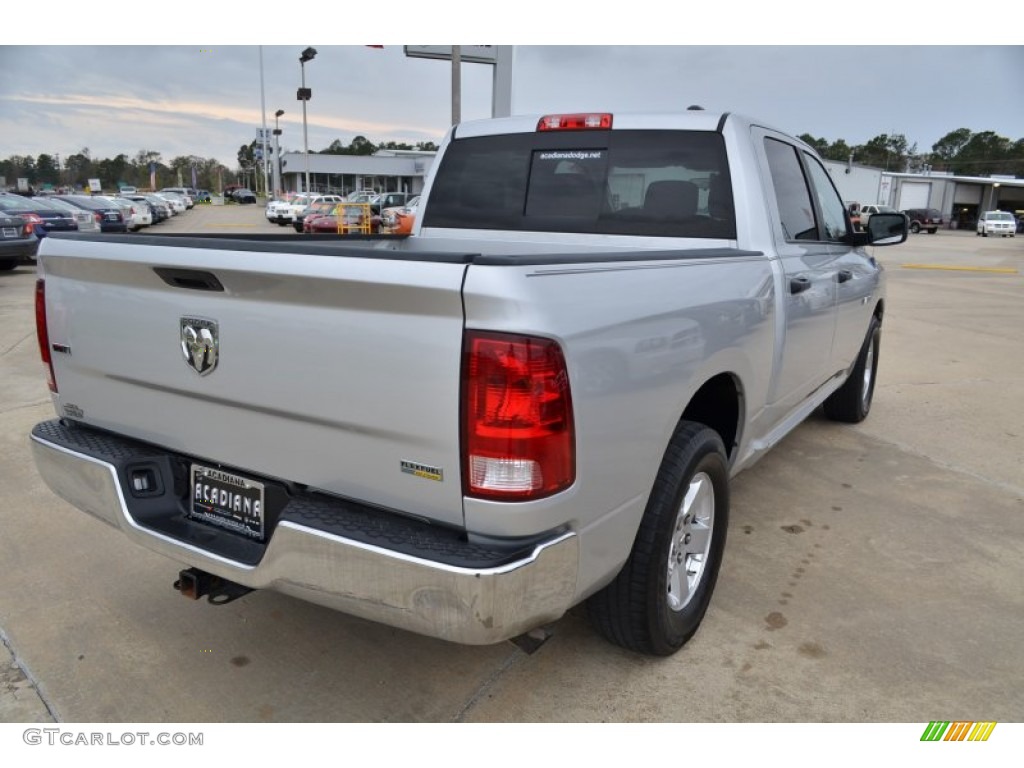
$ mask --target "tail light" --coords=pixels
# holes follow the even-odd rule
[[[93,214],[95,222],[98,224],[101,224],[103,220],[103,215],[99,212],[98,211]]]
[[[508,501],[534,500],[555,494],[571,486],[575,479],[574,423],[567,369],[561,349],[555,341],[537,337],[468,331],[465,340],[462,379],[463,492],[470,497]]]
[[[26,236],[44,228],[41,217],[33,213],[19,213],[18,215],[25,221],[24,232]]]
[[[46,368],[48,387],[52,393],[57,393],[57,388],[51,354],[51,349],[48,334],[45,299],[45,281],[41,278],[36,281],[35,307],[37,338],[43,364]]]

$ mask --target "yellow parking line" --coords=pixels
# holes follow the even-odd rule
[[[950,271],[965,271],[1004,274],[1018,274],[1018,270],[1013,268],[977,267],[919,264],[903,264],[901,268],[912,269],[941,270]]]

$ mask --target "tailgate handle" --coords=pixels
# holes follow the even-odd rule
[[[198,270],[174,268],[154,267],[154,271],[164,282],[173,287],[183,288],[193,290],[223,292],[224,288],[216,276],[209,272]]]

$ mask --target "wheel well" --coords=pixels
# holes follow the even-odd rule
[[[702,423],[718,432],[725,446],[731,460],[737,447],[739,422],[742,396],[738,382],[732,375],[725,373],[716,376],[706,382],[695,394],[684,411],[682,419]]]

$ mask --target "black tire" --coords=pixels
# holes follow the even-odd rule
[[[937,228],[931,228],[927,230],[928,234],[934,235],[937,232]]]
[[[864,342],[847,381],[824,402],[825,415],[830,419],[848,423],[858,423],[864,420],[870,411],[877,374],[880,346],[881,324],[877,316],[873,316]]]
[[[595,628],[611,642],[638,653],[667,657],[682,647],[696,632],[708,608],[718,575],[727,534],[729,506],[728,465],[724,446],[718,433],[702,424],[684,421],[677,427],[661,464],[629,558],[615,579],[587,602],[588,613]]]
[[[0,271],[12,271],[19,265],[18,261],[14,260],[10,260],[8,261],[0,261]]]
[[[910,231],[915,234],[919,233],[921,228],[920,229],[920,225],[916,222],[912,222],[910,226]]]

